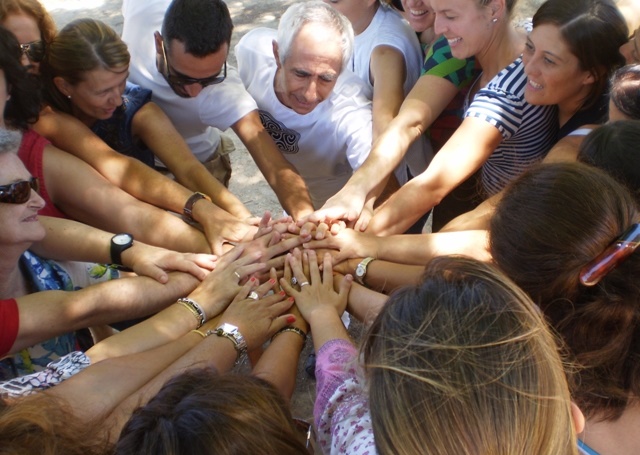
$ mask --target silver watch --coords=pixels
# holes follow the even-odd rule
[[[218,336],[227,338],[234,343],[234,347],[237,352],[236,364],[240,363],[246,355],[247,351],[247,345],[246,341],[244,337],[236,326],[227,323],[223,323],[214,330],[213,333]]]
[[[364,279],[367,273],[367,269],[369,264],[376,258],[373,257],[367,257],[360,262],[357,266],[355,272],[355,280],[361,285],[365,286]]]

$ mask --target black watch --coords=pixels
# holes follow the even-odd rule
[[[124,251],[133,246],[134,239],[132,235],[127,233],[120,233],[113,236],[111,240],[110,254],[111,258],[111,263],[121,266],[123,265],[122,262],[121,255]]]

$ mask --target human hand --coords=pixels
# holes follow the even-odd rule
[[[137,275],[150,277],[163,284],[167,283],[169,279],[167,271],[178,271],[188,273],[202,281],[207,275],[212,270],[216,267],[217,259],[216,255],[185,253],[181,253],[149,245],[139,242],[134,242],[133,246],[122,253],[122,257],[123,265],[133,270]]]
[[[202,216],[196,220],[201,224],[213,253],[219,256],[223,255],[223,244],[226,243],[236,244],[253,235],[257,232],[258,228],[216,207],[209,203],[209,212],[206,216]],[[194,206],[194,210],[200,208],[200,204]]]
[[[304,333],[308,333],[309,329],[307,321],[305,320],[297,307],[298,306],[294,303],[288,311],[296,317],[296,321],[290,325],[301,329]],[[282,292],[283,290],[279,284],[279,278],[275,268],[271,268],[270,273],[270,279],[275,282],[273,289],[276,293]],[[285,261],[283,274],[282,278],[287,282],[291,282],[292,273],[289,261]]]
[[[336,235],[330,235],[322,240],[313,240],[303,244],[303,248],[308,249],[319,249],[324,248],[337,250],[340,252],[333,256],[333,264],[339,263],[347,259],[358,257],[378,257],[378,237],[374,236],[350,229],[344,229]]]
[[[239,283],[251,275],[264,269],[267,265],[262,262],[256,262],[262,259],[259,253],[242,256],[244,246],[240,245],[231,250],[219,259],[217,266],[189,296],[189,297],[202,305],[208,320],[223,312],[231,300],[235,297],[242,287]]]
[[[236,326],[245,339],[249,351],[259,347],[279,330],[296,322],[296,316],[286,312],[293,304],[293,298],[287,298],[286,293],[282,291],[268,296],[268,291],[272,289],[276,282],[272,278],[261,286],[256,278],[251,278],[240,290],[229,306],[220,317],[220,323],[228,323]]]
[[[359,217],[355,223],[353,227],[356,231],[364,232],[367,228],[370,221],[374,215],[374,199],[370,198],[365,204],[361,213]]]
[[[339,317],[345,310],[347,303],[347,299],[352,280],[350,275],[342,282],[338,292],[334,291],[333,284],[333,274],[330,256],[326,254],[323,260],[323,270],[321,275],[318,265],[315,251],[309,249],[302,261],[294,255],[288,256],[293,274],[300,286],[299,290],[295,289],[288,280],[281,279],[280,283],[283,289],[290,295],[294,297],[298,308],[307,322],[314,328],[314,318],[323,313],[333,313]],[[306,261],[309,271],[307,276],[303,271]]]
[[[327,200],[323,207],[306,217],[298,221],[298,225],[302,226],[306,222],[318,223],[321,222],[331,222],[341,220],[348,221],[355,221],[360,215],[365,203],[365,195],[359,194],[359,192],[350,190],[344,188]]]

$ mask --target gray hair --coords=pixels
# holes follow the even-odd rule
[[[353,48],[354,36],[353,29],[349,20],[334,8],[320,1],[311,1],[309,2],[301,2],[291,5],[282,16],[278,26],[277,39],[278,46],[280,53],[280,63],[284,64],[289,55],[291,46],[294,39],[302,27],[308,23],[318,23],[323,24],[339,33],[342,49],[342,70],[348,67],[348,63],[353,53]]]
[[[16,154],[19,149],[22,139],[22,132],[15,130],[10,130],[0,126],[0,154],[12,153]]]

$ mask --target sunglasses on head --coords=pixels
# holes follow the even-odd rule
[[[164,71],[160,72],[172,88],[177,89],[180,96],[189,97],[187,93],[183,91],[185,85],[200,84],[203,88],[205,87],[221,83],[227,78],[227,62],[225,61],[221,72],[216,75],[205,78],[192,78],[178,74],[170,74],[173,73],[178,73],[170,65],[166,53],[164,42],[163,41],[162,46],[164,65]]]
[[[32,188],[37,192],[39,187],[37,178],[33,177],[29,180],[25,180],[6,185],[0,185],[0,203],[17,204],[23,204],[30,200]]]
[[[45,53],[45,43],[41,40],[39,40],[24,44],[20,44],[22,55],[26,55],[28,59],[32,62],[36,63],[40,62],[44,59]]]

